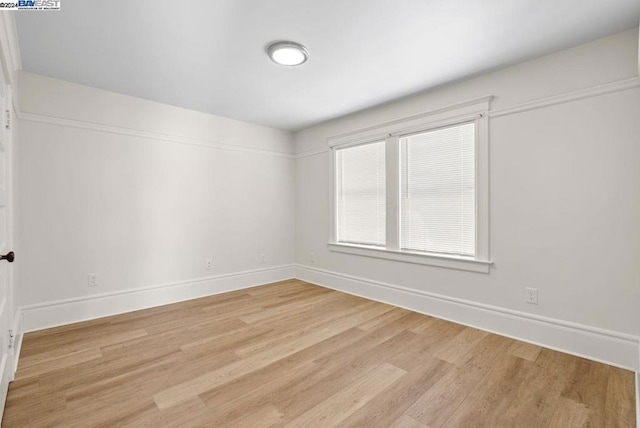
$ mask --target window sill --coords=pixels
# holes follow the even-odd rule
[[[426,265],[482,273],[489,273],[490,267],[493,262],[460,257],[415,253],[400,251],[396,251],[372,247],[329,242],[328,246],[330,250],[336,252],[370,257],[409,263]]]

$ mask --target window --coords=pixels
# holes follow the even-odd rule
[[[475,211],[475,123],[472,122],[407,136],[400,139],[400,249],[405,250],[475,257],[476,220]]]
[[[328,143],[332,148],[333,185],[332,228],[329,246],[333,251],[480,272],[489,272],[488,217],[488,115],[490,96],[434,112],[330,138]]]
[[[337,218],[338,242],[385,247],[385,210],[385,141],[336,150]]]

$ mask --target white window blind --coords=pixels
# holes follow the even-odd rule
[[[376,246],[385,246],[386,217],[385,190],[385,141],[336,150],[336,175],[337,237],[338,242]]]
[[[474,257],[476,253],[476,210],[475,123],[467,123],[403,137],[400,142],[400,248],[404,250]]]

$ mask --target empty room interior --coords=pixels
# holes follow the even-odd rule
[[[269,0],[153,0],[18,0],[0,5],[0,417],[2,427],[367,427],[379,428],[526,427],[635,427],[639,425],[640,337],[640,0]]]

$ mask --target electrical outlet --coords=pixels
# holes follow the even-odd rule
[[[14,348],[15,346],[15,332],[13,329],[9,329],[9,348]]]
[[[264,253],[261,253],[260,256],[260,263],[265,263],[266,261],[266,257]]]
[[[525,294],[526,299],[525,301],[530,304],[534,304],[537,305],[538,303],[538,290],[534,288],[525,288],[525,290],[526,296]]]
[[[310,261],[311,263],[315,263],[315,254],[316,253],[312,252],[310,254]]]
[[[89,273],[88,276],[88,286],[90,287],[97,286],[98,284],[98,274],[96,273]]]
[[[211,259],[206,259],[205,264],[206,262],[206,268],[207,270],[211,270],[213,267],[213,260]]]

